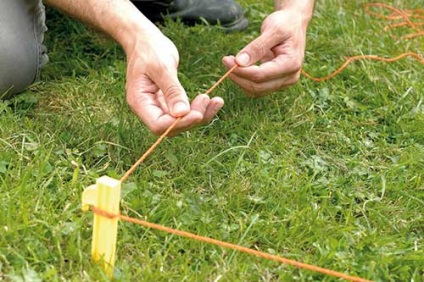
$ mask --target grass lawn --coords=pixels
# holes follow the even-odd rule
[[[261,99],[249,99],[232,81],[226,80],[213,94],[224,97],[227,104],[211,124],[166,140],[159,147],[123,186],[122,213],[153,222],[374,280],[385,281],[424,281],[424,88],[423,65],[410,57],[395,63],[364,61],[354,63],[338,76],[326,82],[316,83],[304,77],[293,87]],[[101,269],[90,261],[92,212],[80,212],[81,191],[103,175],[119,178],[156,139],[131,112],[125,102],[125,58],[120,48],[111,41],[54,11],[49,11],[47,23],[50,28],[46,40],[51,60],[42,73],[41,81],[14,99],[0,102],[0,280],[23,281],[80,281],[107,280]],[[335,281],[329,277],[125,223],[119,223],[116,281]],[[340,66],[346,57],[361,54],[370,54],[393,58],[406,50],[423,54],[424,37],[403,41],[392,38],[410,32],[405,28],[383,31],[385,23],[364,13],[358,1],[323,0],[318,2],[314,19],[310,25],[304,70],[316,76],[325,76]],[[234,54],[257,35],[263,18],[273,10],[272,1],[242,0],[251,24],[246,32],[226,34],[215,28],[204,26],[188,28],[179,23],[169,22],[160,28],[174,41],[180,52],[180,79],[191,97],[209,88],[225,71],[221,63],[222,55]],[[422,0],[387,1],[400,8],[422,8]]]

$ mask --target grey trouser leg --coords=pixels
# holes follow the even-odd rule
[[[45,11],[41,0],[0,0],[0,99],[21,92],[39,78],[40,69],[48,60],[45,49],[42,43],[46,29],[45,24]]]

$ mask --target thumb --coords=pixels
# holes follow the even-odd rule
[[[242,67],[246,67],[254,64],[260,60],[267,55],[270,49],[274,47],[278,43],[277,36],[273,36],[269,33],[264,33],[250,43],[238,53],[235,59],[237,64]]]
[[[163,70],[162,74],[155,74],[159,77],[157,80],[153,79],[157,85],[162,91],[164,95],[165,101],[167,105],[171,115],[175,117],[180,117],[188,114],[190,110],[190,106],[188,98],[186,93],[178,78],[176,69],[172,70],[167,69]]]

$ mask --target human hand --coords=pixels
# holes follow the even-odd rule
[[[296,83],[299,79],[304,56],[306,41],[306,31],[307,23],[303,18],[302,14],[287,10],[280,10],[269,15],[263,22],[260,36],[254,40],[239,52],[236,57],[232,56],[225,56],[222,61],[227,68],[230,68],[236,64],[241,67],[235,69],[229,77],[244,90],[249,97],[259,97],[267,95],[274,91],[285,88]],[[262,61],[259,65],[255,65],[258,61]]]
[[[205,94],[198,95],[190,104],[185,91],[178,79],[177,72],[179,57],[177,49],[173,43],[166,37],[162,34],[157,32],[152,36],[147,36],[140,40],[130,52],[127,52],[127,81],[126,85],[127,101],[132,110],[146,125],[154,135],[161,135],[178,117],[182,118],[168,135],[173,136],[192,127],[208,123],[222,107],[224,103],[223,99],[219,97],[210,98]]]

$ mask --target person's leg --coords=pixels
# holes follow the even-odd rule
[[[162,20],[162,16],[173,18],[180,18],[185,23],[191,25],[198,23],[206,22],[212,25],[219,24],[228,31],[237,31],[245,29],[248,25],[248,22],[244,15],[243,9],[238,3],[233,0],[131,0],[136,7],[147,17],[154,22]]]
[[[0,0],[0,99],[9,97],[24,90],[29,86],[38,78],[41,67],[47,62],[47,57],[44,46],[42,44],[44,32],[46,31],[45,22],[45,11],[41,0]]]

